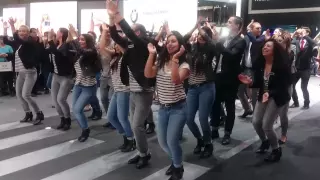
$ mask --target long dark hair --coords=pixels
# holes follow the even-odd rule
[[[271,38],[265,42],[262,48],[263,48],[265,44],[269,42],[273,42],[274,47],[273,48],[273,62],[272,69],[281,71],[289,67],[290,67],[289,55],[288,53],[275,39]],[[265,58],[262,53],[262,49],[259,57],[256,62],[255,67],[255,68],[264,69],[265,63]]]
[[[170,61],[170,56],[168,51],[166,47],[162,49],[163,50],[159,53],[158,60],[158,65],[159,69],[162,69],[165,65],[166,63]],[[170,35],[166,38],[172,37],[170,36],[175,36],[177,38],[179,45],[179,49],[176,51],[178,52],[180,48],[181,45],[184,45],[183,36],[177,31],[172,31]],[[179,64],[183,64],[181,63],[186,62],[186,53],[182,54],[179,59]]]
[[[68,37],[69,31],[68,29],[64,28],[59,28],[60,33],[62,34],[62,38],[60,39],[62,39],[62,43],[65,43]]]
[[[93,37],[91,36],[93,35],[87,34],[81,34],[81,36],[83,36],[85,40],[87,47],[87,49],[92,49],[90,50],[96,49],[95,45],[95,41]]]

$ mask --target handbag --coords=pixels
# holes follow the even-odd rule
[[[0,72],[12,72],[13,70],[12,62],[10,61],[8,62],[0,62]]]

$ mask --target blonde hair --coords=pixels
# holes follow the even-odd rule
[[[18,28],[20,29],[21,28],[26,28],[28,32],[30,32],[30,28],[26,25],[22,25]]]

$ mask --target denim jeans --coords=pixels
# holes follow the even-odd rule
[[[46,85],[48,89],[52,89],[51,88],[52,83],[53,73],[49,73],[48,78],[47,76],[47,81]]]
[[[101,111],[100,103],[98,98],[97,97],[97,90],[91,98],[90,97],[89,104],[91,105],[93,112],[97,112]]]
[[[107,118],[112,125],[118,130],[119,134],[125,135],[127,137],[133,137],[133,134],[129,120],[129,105],[130,93],[128,92],[115,92],[112,97],[110,102],[109,109],[107,113]]]
[[[85,115],[83,110],[85,106],[89,103],[90,99],[94,96],[96,96],[96,93],[97,89],[96,85],[92,86],[88,86],[88,87],[80,85],[75,85],[73,89],[73,95],[72,99],[73,105],[73,112],[79,124],[82,129],[87,129],[88,127],[87,119]]]
[[[211,139],[210,132],[211,132],[209,122],[209,116],[214,102],[215,96],[215,84],[213,83],[208,83],[201,86],[193,88],[189,88],[187,96],[187,124],[190,130],[193,134],[195,138],[199,139],[202,138],[202,136],[198,127],[196,123],[195,122],[195,116],[198,110],[199,110],[199,119],[203,135],[203,140],[207,144],[211,143]]]
[[[160,107],[159,111],[158,112],[158,129],[157,134],[159,143],[162,148],[171,158],[175,167],[180,167],[182,164],[182,149],[179,140],[183,131],[186,121],[186,112],[187,104],[185,102],[169,107]]]

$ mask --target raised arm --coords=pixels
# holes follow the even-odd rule
[[[106,37],[109,30],[109,26],[108,28],[107,24],[103,24],[102,27],[102,32],[99,45],[99,50],[101,54],[105,55],[109,55],[113,56],[111,55],[115,54],[115,50],[114,49],[110,49],[106,46],[107,42]]]
[[[171,68],[171,77],[172,83],[177,84],[181,84],[189,77],[190,73],[190,69],[189,65],[184,63],[188,67],[181,66],[183,67],[180,67],[180,63],[179,61],[180,57],[184,55],[185,50],[183,46],[182,45],[179,51],[179,52],[174,55],[172,61],[173,62]]]
[[[146,65],[145,64],[144,74],[146,78],[152,78],[156,77],[158,69],[156,65],[155,66],[155,61],[157,54],[157,52],[155,46],[153,44],[149,43],[148,45],[149,55]]]

